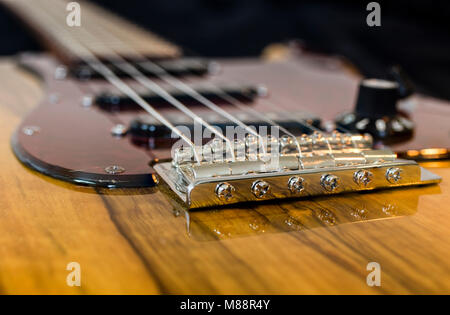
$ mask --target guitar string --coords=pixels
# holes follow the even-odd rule
[[[161,123],[170,129],[182,139],[192,148],[192,152],[197,164],[201,164],[201,160],[199,156],[194,143],[180,130],[176,127],[156,110],[147,102],[134,90],[127,84],[117,76],[88,49],[79,43],[69,40],[72,38],[71,34],[63,29],[61,29],[58,23],[52,23],[47,17],[47,22],[50,22],[55,28],[50,27],[47,25],[44,26],[50,34],[62,42],[68,47],[71,47],[74,54],[93,69],[104,77],[109,82],[129,97]],[[35,6],[32,14],[36,14],[49,17],[49,15],[39,6]],[[24,14],[28,14],[31,19],[34,19],[33,15],[28,13],[27,8],[22,7]],[[24,4],[19,1],[16,3],[19,7]],[[61,31],[65,33],[67,36],[62,36]]]
[[[255,115],[261,116],[259,113],[245,105],[242,101],[230,95],[225,91],[219,87],[209,82],[208,85],[217,90],[220,97],[226,101],[243,110],[248,112],[252,111]],[[314,126],[313,124],[295,117],[291,117],[287,111],[282,112],[283,116],[294,121],[303,126],[317,133],[321,134],[324,138],[326,142],[329,149],[330,155],[333,155],[333,151],[331,145],[328,140],[326,134],[320,129]],[[265,108],[266,107],[271,109],[278,106],[273,102],[263,98],[259,99],[259,103],[266,104]],[[305,110],[302,110],[301,112],[308,115],[315,116],[312,113]],[[344,128],[340,128],[347,131],[346,133],[351,135],[351,131]],[[352,138],[353,147],[357,148],[357,145]],[[296,145],[299,145],[296,137],[291,134],[294,138],[296,142]],[[334,133],[341,134],[335,128]],[[298,149],[301,156],[301,151],[300,146]],[[277,125],[277,123],[272,120],[271,121]],[[267,118],[264,120],[269,121],[269,119]],[[283,127],[279,126],[279,127],[284,129]]]
[[[146,59],[145,66],[151,67],[151,71],[158,74],[158,77],[162,79],[183,91],[195,99],[199,101],[211,109],[213,109],[223,116],[230,118],[231,121],[238,123],[234,118],[207,99],[183,82],[172,76],[162,68],[143,56],[140,56]],[[112,62],[127,73],[131,75],[138,81],[145,86],[151,88],[148,83],[152,83],[157,86],[153,81],[149,80],[133,66],[130,64],[117,63],[114,59],[111,59]],[[301,124],[320,134],[324,137],[329,149],[330,155],[333,155],[333,151],[330,143],[327,137],[322,131],[311,124],[306,124],[299,120],[294,120]],[[238,101],[218,87],[215,88],[223,92],[221,94],[222,98],[226,95],[228,99],[234,106],[239,106]],[[109,32],[102,31],[103,35],[114,39],[114,41],[121,41],[117,36],[112,36]],[[293,137],[300,155],[301,157],[301,148],[296,137]],[[98,43],[97,38],[84,29],[83,30]],[[131,49],[126,45],[122,44],[120,47]],[[121,58],[118,60],[125,61],[125,60],[119,56],[115,56],[115,58]],[[277,126],[273,121],[269,121],[269,124]],[[133,52],[136,54],[142,55],[136,51]],[[169,97],[171,96],[163,90]],[[258,135],[261,141],[263,139]],[[273,102],[271,106],[275,106]],[[251,130],[246,128],[248,132]],[[287,132],[287,133],[292,135],[291,133]],[[264,146],[262,146],[263,150]]]
[[[185,111],[190,113],[190,116],[194,115],[200,121],[206,122],[169,94],[155,82],[151,80],[141,73],[138,69],[128,62],[121,56],[117,52],[117,48],[107,47],[108,45],[103,44],[90,32],[83,28],[83,32],[93,40],[96,44],[100,43],[100,47],[112,49],[116,51],[115,53],[108,54],[108,58],[111,63],[134,78],[137,81],[144,86],[150,89],[162,97],[181,110],[182,107],[184,113]],[[263,137],[261,136],[251,128],[235,117],[222,109],[189,87],[187,88],[181,84],[175,87],[180,89],[213,111],[226,118],[260,139],[261,143],[263,141]],[[234,160],[234,151],[229,139],[222,136],[221,138],[229,144],[229,147]],[[101,37],[111,37],[110,32],[103,31]],[[121,45],[120,48],[130,48],[126,45]],[[265,147],[261,146],[263,153],[265,153]],[[213,129],[216,134],[218,129]],[[90,20],[85,18],[85,22]],[[85,15],[89,15],[88,11]]]
[[[314,126],[313,123],[309,123],[307,120],[305,121],[299,119],[295,117],[294,118],[289,115],[290,114],[283,110],[282,115],[287,118],[291,119],[303,126],[323,136],[327,144],[330,154],[331,155],[333,155],[333,151],[330,143],[325,132],[322,130]],[[272,101],[264,98],[260,100],[260,103],[265,104],[265,107],[270,108],[277,107],[277,105]],[[310,112],[303,109],[302,113],[314,116],[314,114]],[[357,149],[357,145],[353,138],[352,141],[353,145]],[[334,133],[340,134],[340,132],[338,132],[335,128]],[[351,133],[347,128],[347,134],[351,135]],[[243,103],[242,102],[236,99],[234,100],[237,102]],[[291,103],[295,103],[290,99],[288,98]],[[282,102],[278,102],[282,104],[284,103]],[[345,128],[341,129],[345,130]]]
[[[109,37],[108,46],[112,46],[113,42],[118,44],[120,48],[126,48],[140,59],[145,61],[144,63],[140,63],[141,66],[154,73],[162,80],[181,90],[198,101],[209,107],[212,105],[216,108],[219,108],[217,106],[190,86],[169,73],[163,68],[150,60],[136,49],[129,46],[121,40],[118,36],[106,31],[105,27],[95,25],[94,27],[102,33],[101,37]],[[252,114],[258,117],[269,124],[276,127],[294,140],[300,157],[302,156],[301,146],[295,136],[285,128],[281,126],[277,123],[245,105],[241,105],[238,100],[219,87],[209,83],[208,85],[212,87],[221,98],[242,110]],[[86,15],[90,15],[89,11]]]
[[[312,130],[322,135],[325,139],[331,155],[332,155],[332,148],[330,143],[327,137],[326,133],[325,133],[320,129],[316,127],[311,123],[308,124],[304,126],[306,126]],[[275,106],[275,104],[268,100],[265,100],[267,106]],[[357,145],[354,139],[352,137],[351,139],[352,143],[355,149],[356,147],[357,149]],[[334,132],[338,134],[342,134],[335,129],[334,128]],[[294,120],[300,123],[301,123],[298,119],[294,118]],[[287,113],[284,112],[285,116],[285,117],[289,117]],[[288,99],[291,103],[293,101],[288,97]],[[310,113],[309,113],[305,111],[305,113],[312,114]],[[350,133],[349,133],[350,135],[352,134]]]
[[[304,122],[295,117],[292,117],[288,114],[290,113],[282,112],[282,115],[289,119],[291,119],[303,126],[308,128],[313,131],[323,136],[325,140],[328,147],[329,153],[332,157],[333,155],[333,150],[328,138],[326,134],[321,130],[313,125],[312,123]],[[275,103],[267,99],[261,99],[259,103],[266,104],[267,109],[268,108],[276,108],[277,106]],[[304,111],[302,112],[306,113],[308,112]],[[239,100],[235,100],[238,101],[239,103]],[[284,102],[279,102],[282,103]]]
[[[313,123],[309,123],[308,120],[304,121],[294,117],[294,120],[287,112],[283,112],[284,116],[289,119],[291,119],[303,126],[317,133],[322,135],[326,141],[330,153],[332,156],[333,151],[330,143],[328,139],[326,134],[320,129],[314,126]],[[230,102],[234,105],[244,110],[249,110],[248,106],[246,106],[239,100],[230,95],[227,95],[226,91],[224,91],[219,87],[215,85],[215,88],[222,91],[221,95],[223,99]],[[260,99],[260,103],[264,104],[265,102],[266,107],[270,108],[277,107],[277,105],[271,101],[266,99]],[[339,129],[342,129],[347,135],[351,135],[352,133],[351,131],[343,127]],[[302,113],[314,116],[314,114],[310,112],[303,109]],[[357,148],[357,144],[353,138],[351,140],[354,147]],[[336,134],[342,134],[335,128],[333,132]],[[212,86],[214,86],[211,82],[210,84]]]
[[[303,157],[301,146],[296,136],[285,128],[283,127],[273,120],[264,116],[252,108],[248,107],[239,100],[228,93],[216,85],[212,83],[208,82],[206,85],[215,90],[218,96],[227,102],[240,109],[241,110],[256,116],[263,120],[271,125],[278,127],[281,131],[288,135],[292,139],[294,140],[300,158]]]
[[[207,105],[211,102],[189,86],[171,75],[164,69],[147,59],[145,63],[146,66],[151,66],[151,71],[157,73],[159,77],[176,87],[186,92],[199,101]],[[153,81],[149,80],[133,66],[127,63],[126,64],[114,62],[115,64],[133,77],[143,85],[153,90],[154,91],[159,89],[160,95],[164,96],[166,100],[171,98],[171,95],[157,85]],[[252,112],[261,118],[261,115],[255,111],[249,110],[248,107],[241,105],[240,101],[228,94],[220,88],[216,86],[215,89],[220,92],[219,96],[239,108],[248,112]],[[293,120],[323,136],[329,149],[330,155],[333,155],[333,150],[326,134],[321,130],[317,128],[312,124],[306,123],[297,119]],[[276,126],[281,130],[292,137],[295,141],[300,156],[302,155],[300,146],[296,138],[288,131],[273,121],[264,117],[264,120],[270,124]],[[114,41],[122,41],[117,36],[113,36],[109,33],[102,30],[103,36],[107,36],[111,38],[115,37]],[[95,36],[84,30],[88,35],[96,40]],[[125,47],[129,49],[131,48],[126,45],[121,45],[121,49]],[[172,97],[172,103],[179,102]],[[272,106],[276,105],[266,100],[265,101]],[[119,56],[115,56],[115,58],[120,57],[119,60],[126,61]],[[218,107],[214,104],[212,105],[217,109]],[[136,51],[134,51],[138,54],[146,58]],[[208,124],[203,121],[204,126]]]
[[[235,160],[235,155],[233,146],[230,139],[226,138],[220,130],[212,126],[207,122],[193,112],[153,81],[146,77],[133,66],[127,62],[124,58],[115,53],[110,52],[107,59],[117,67],[129,75],[143,86],[152,91],[164,99],[175,107],[183,113],[201,124],[224,141],[225,141],[229,149],[228,153],[229,152],[233,161]],[[99,41],[92,35],[86,31],[87,35],[97,42]],[[91,49],[93,48],[91,43]]]
[[[294,120],[296,121],[311,129],[324,135],[323,131],[316,127],[311,123],[308,123],[304,124],[300,121],[297,119]],[[276,105],[269,100],[263,100],[265,101],[267,106],[271,107]],[[346,134],[351,136],[352,132],[349,130],[345,128],[340,128],[345,131],[343,132]],[[306,114],[313,116],[315,115],[311,112],[303,108],[302,111]],[[288,100],[291,103],[297,103],[288,96],[284,96],[284,98]],[[354,148],[357,148],[357,144],[353,138],[351,138]],[[341,132],[337,131],[335,127],[333,131],[334,132],[338,134],[341,134]],[[279,103],[283,104],[283,101]],[[287,115],[287,113],[284,114]]]
[[[160,66],[141,54],[141,53],[125,44],[122,40],[115,35],[102,29],[102,28],[96,25],[94,27],[102,32],[102,37],[105,36],[110,38],[109,45],[110,47],[112,42],[119,42],[120,48],[126,48],[141,59],[146,60],[141,66],[146,67],[150,71],[157,74],[158,77],[175,87],[181,90],[202,103],[211,103],[209,100],[185,83],[172,75]],[[267,118],[255,111],[242,104],[242,102],[235,98],[219,87],[211,83],[209,83],[218,93],[221,98],[242,110],[252,113],[261,118],[269,124],[277,127],[282,131],[293,138],[300,156],[302,155],[301,151],[301,147],[297,139],[294,135],[274,121]],[[297,119],[293,119],[298,123],[322,135],[326,142],[332,156],[333,150],[326,135],[318,128],[317,128],[312,124]],[[272,106],[276,105],[272,103],[268,103]],[[217,107],[214,103],[213,105]]]

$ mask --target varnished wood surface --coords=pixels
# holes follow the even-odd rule
[[[187,213],[158,189],[101,191],[73,186],[39,175],[23,167],[14,157],[9,146],[10,135],[25,113],[37,104],[42,94],[38,81],[19,71],[9,59],[0,62],[0,267],[0,293],[52,293],[75,294],[118,293],[321,293],[450,293],[450,181],[450,164],[427,165],[444,178],[442,185],[358,195],[350,195],[222,210],[213,210]],[[66,265],[73,261],[81,263],[82,287],[69,287],[66,283]],[[369,288],[366,283],[366,264],[374,261],[381,265],[381,287]]]

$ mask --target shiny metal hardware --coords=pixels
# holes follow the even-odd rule
[[[259,199],[265,198],[270,192],[270,188],[271,190],[269,183],[263,180],[258,180],[252,183],[251,190],[254,196]]]
[[[371,136],[353,135],[340,135],[334,133],[331,135],[305,135],[296,138],[288,137],[283,137],[278,139],[268,136],[260,140],[255,135],[247,135],[244,140],[234,141],[233,146],[234,153],[238,153],[235,159],[239,161],[248,160],[264,160],[266,163],[273,153],[280,161],[284,158],[285,163],[290,156],[289,167],[292,168],[292,158],[301,157],[301,161],[296,160],[297,168],[299,163],[303,163],[302,168],[315,168],[328,166],[341,165],[356,164],[374,161],[390,161],[395,159],[396,155],[387,150],[371,150],[372,142]],[[232,155],[229,146],[219,139],[214,139],[207,145],[195,147],[195,152],[200,152],[211,151],[210,155],[203,155],[203,162],[219,162],[230,161]],[[175,151],[174,164],[178,165],[185,164],[191,164],[195,162],[194,148],[188,147],[186,148],[179,148]],[[266,148],[265,152],[259,150],[263,144]],[[298,145],[301,149],[301,155],[299,152]]]
[[[441,178],[422,168],[414,161],[397,159],[395,154],[388,150],[372,150],[369,145],[370,139],[360,136],[352,136],[334,133],[330,135],[303,136],[299,139],[302,152],[294,148],[283,150],[282,146],[291,146],[296,140],[285,137],[276,140],[268,138],[264,142],[279,145],[279,151],[262,154],[258,152],[249,154],[248,147],[255,144],[255,139],[246,139],[235,143],[235,152],[244,151],[246,155],[239,159],[231,159],[221,148],[230,149],[217,141],[204,146],[183,148],[175,151],[173,162],[166,162],[153,165],[158,175],[176,194],[190,209],[246,202],[253,202],[265,200],[332,194],[438,183]],[[332,149],[322,147],[322,141],[326,136]],[[202,157],[202,161],[194,161],[193,152]]]
[[[119,137],[123,136],[127,133],[128,129],[125,125],[121,124],[118,124],[111,128],[111,134],[114,136]]]
[[[320,182],[322,186],[326,191],[331,192],[332,192],[337,189],[340,183],[340,180],[338,176],[330,174],[326,174],[322,176]]]
[[[22,128],[22,131],[25,135],[30,136],[34,135],[35,134],[40,132],[41,130],[41,128],[37,126],[26,126]]]
[[[82,97],[82,99],[81,103],[83,107],[91,107],[93,105],[94,99],[92,95],[86,95]]]
[[[234,191],[235,193],[235,188],[230,184],[225,182],[224,183],[220,183],[216,186],[215,191],[216,196],[221,200],[225,201],[229,201],[233,196]]]
[[[304,180],[302,177],[298,176],[294,176],[288,179],[288,187],[290,191],[294,194],[299,194],[305,190],[305,185]]]
[[[395,167],[393,168],[389,168],[386,172],[386,177],[387,181],[393,184],[397,183],[402,177],[401,176],[402,170],[399,168]]]
[[[56,80],[62,80],[66,79],[68,74],[68,70],[66,66],[60,65],[55,70],[54,76]]]
[[[125,168],[122,167],[117,165],[113,165],[105,168],[105,172],[111,175],[115,175],[120,174],[125,172]]]
[[[369,171],[365,170],[360,170],[355,172],[353,178],[354,180],[358,185],[367,186],[372,182],[373,177],[373,173]]]

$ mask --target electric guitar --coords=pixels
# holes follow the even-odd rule
[[[266,293],[448,293],[450,289],[448,191],[449,103],[418,94],[398,101],[402,81],[364,79],[350,70],[347,63],[338,58],[303,52],[277,62],[255,59],[210,61],[196,56],[186,56],[181,48],[90,3],[81,1],[81,26],[67,24],[67,2],[54,0],[2,0],[36,35],[49,52],[20,54],[16,61],[5,59],[0,65],[0,106],[3,132],[1,158],[4,170],[0,176],[3,190],[0,224],[5,236],[0,240],[6,260],[0,265],[2,288],[6,293]],[[76,261],[82,269],[81,286],[67,286],[65,265]],[[382,286],[371,286],[366,280],[368,263],[377,261],[382,271]],[[384,104],[401,107],[401,113],[393,112],[387,119],[374,104]],[[345,115],[357,102],[357,112]]]

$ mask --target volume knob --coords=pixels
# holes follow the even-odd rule
[[[396,105],[398,98],[398,90],[399,86],[396,82],[377,79],[366,79],[361,82],[357,99],[356,108],[356,113],[364,117],[380,118],[386,116],[392,116],[397,114]]]
[[[412,121],[397,111],[397,102],[400,96],[399,87],[398,82],[378,79],[364,79],[360,84],[354,112],[341,115],[336,119],[336,123],[337,129],[341,128],[344,130],[362,134],[367,133],[371,134],[376,140],[381,140],[385,143],[393,143],[403,141],[412,137],[414,125]]]

